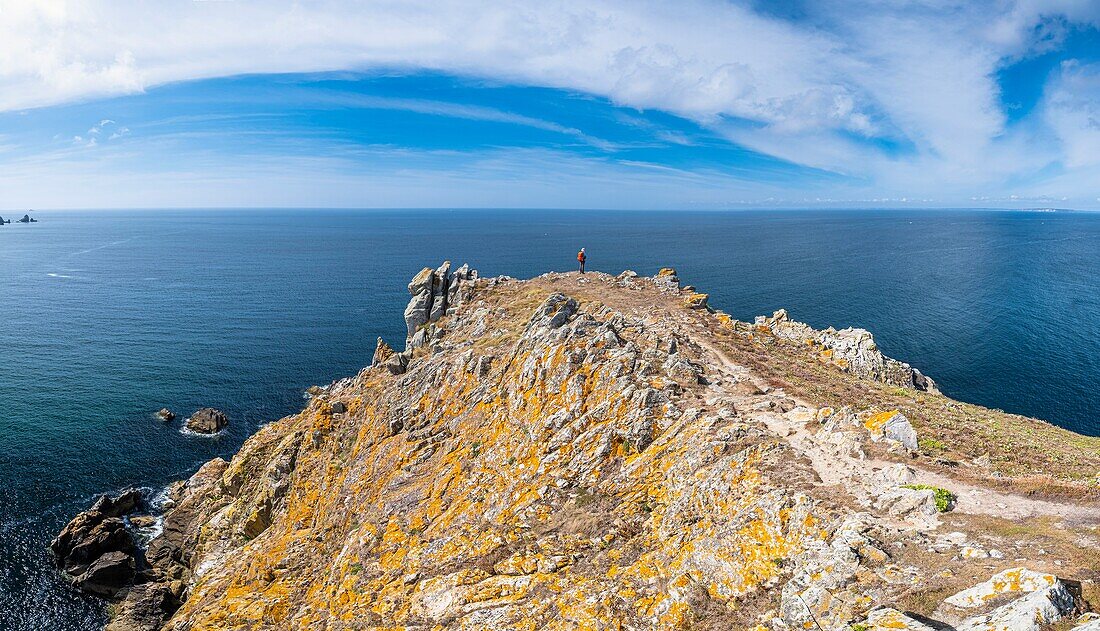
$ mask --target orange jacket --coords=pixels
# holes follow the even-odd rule
[[[577,259],[579,262],[583,262],[586,260],[586,256],[584,252],[582,251],[583,252],[578,252]]]

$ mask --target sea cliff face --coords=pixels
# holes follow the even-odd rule
[[[118,605],[109,629],[678,629],[928,629],[932,619],[964,629],[1029,629],[1060,620],[1067,624],[1094,604],[1091,584],[1100,567],[1087,551],[1096,541],[1093,478],[1100,469],[1100,444],[1034,421],[950,401],[917,369],[883,356],[866,330],[818,331],[778,313],[749,324],[710,309],[705,294],[683,288],[672,269],[648,279],[634,274],[549,274],[532,280],[480,279],[474,271],[446,266],[422,271],[412,282],[405,350],[398,352],[380,339],[373,366],[322,389],[302,412],[264,426],[229,462],[216,458],[173,489],[162,532],[145,551],[148,567]],[[1007,429],[1025,423],[1033,438],[1075,440],[1077,454],[1013,458],[1001,451],[944,430],[970,413],[995,421],[1015,446],[1032,439]],[[1038,477],[1012,469],[1019,460],[1054,475]]]

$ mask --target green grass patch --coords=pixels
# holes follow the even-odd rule
[[[947,447],[944,442],[934,438],[927,437],[919,440],[918,445],[921,450],[928,452],[940,452],[945,451]]]
[[[951,510],[957,500],[957,496],[953,493],[943,488],[924,484],[909,484],[902,487],[914,490],[932,490],[934,494],[935,502],[938,511],[942,513]]]

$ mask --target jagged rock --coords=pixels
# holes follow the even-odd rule
[[[578,304],[575,300],[560,293],[555,293],[548,297],[536,310],[529,322],[529,327],[543,327],[551,329],[556,329],[561,327],[577,312]]]
[[[140,501],[140,493],[135,490],[129,490],[114,499],[104,494],[87,510],[80,513],[66,525],[50,545],[56,565],[78,588],[101,596],[112,597],[127,586],[133,578],[135,569],[134,555],[136,548],[133,538],[121,517],[135,509]]]
[[[683,300],[682,304],[689,309],[700,309],[705,310],[709,309],[708,303],[709,295],[704,293],[698,293],[691,289],[691,293]]]
[[[347,411],[347,407],[345,403],[341,401],[334,401],[330,407],[331,411],[336,414],[342,414]]]
[[[680,282],[675,269],[667,267],[659,270],[653,278],[654,283],[663,291],[670,292],[679,292],[680,288]]]
[[[408,283],[408,290],[412,297],[405,310],[404,315],[408,331],[407,335],[411,338],[416,331],[418,327],[428,322],[431,312],[431,305],[435,280],[434,271],[430,268],[425,267]]]
[[[20,223],[29,223],[32,221],[28,214],[26,214],[19,220],[17,221]]]
[[[90,511],[98,512],[108,517],[120,517],[134,511],[141,504],[142,500],[140,491],[136,489],[127,489],[117,496],[113,498],[106,494],[100,496],[90,509]]]
[[[190,416],[186,422],[187,429],[194,432],[204,434],[213,434],[218,432],[225,428],[228,424],[229,420],[226,414],[214,408],[202,408]]]
[[[80,574],[73,576],[73,584],[78,588],[86,592],[110,598],[114,597],[132,581],[135,575],[135,560],[132,554],[119,551],[105,552],[97,558]]]
[[[450,261],[445,261],[440,267],[436,269],[433,275],[432,294],[432,301],[428,321],[435,321],[446,314],[447,306],[447,299],[449,295],[450,273]]]
[[[801,344],[810,341],[819,350],[821,358],[857,375],[891,384],[924,391],[937,392],[935,382],[910,365],[887,357],[879,350],[872,334],[865,329],[847,328],[839,331],[835,329],[816,330],[806,324],[792,320],[783,308],[773,313],[772,317],[758,316],[755,320],[755,326],[779,337]]]
[[[390,346],[380,337],[378,336],[375,350],[371,364],[372,367],[385,366],[390,360],[395,353],[394,349]]]
[[[121,519],[108,517],[100,513],[89,511],[85,511],[72,520],[50,544],[57,566],[72,575],[79,575],[96,559],[104,553],[116,551],[131,552],[134,547],[134,542]]]
[[[410,355],[407,351],[400,353],[392,353],[387,360],[383,364],[390,373],[394,375],[397,375],[405,373],[408,367],[410,359]]]
[[[415,345],[413,341],[420,328],[429,323],[437,321],[463,300],[463,287],[478,278],[477,270],[471,270],[467,264],[463,264],[452,273],[450,261],[445,261],[438,269],[424,268],[409,282],[408,289],[412,297],[405,310],[404,317],[407,327],[406,351],[422,346],[429,340],[424,337],[417,338]]]
[[[466,266],[450,271],[445,291],[434,283],[447,272],[426,269],[424,315],[401,354],[379,341],[373,363],[395,373],[394,379],[369,369],[332,385],[303,411],[261,427],[229,462],[212,460],[185,483],[173,487],[161,534],[150,543],[138,587],[131,589],[113,624],[132,624],[138,610],[153,611],[150,626],[117,627],[117,631],[163,627],[168,631],[208,628],[256,629],[437,628],[464,630],[547,627],[769,629],[944,629],[938,621],[872,609],[910,595],[923,596],[993,561],[960,558],[957,549],[967,542],[988,541],[977,520],[959,523],[968,533],[939,535],[924,528],[936,520],[933,492],[899,488],[922,478],[920,459],[885,466],[856,456],[872,437],[863,424],[876,404],[860,399],[885,390],[835,370],[824,383],[804,387],[798,366],[766,365],[793,355],[785,343],[737,322],[711,337],[716,325],[708,314],[684,309],[678,282],[586,275],[549,274],[527,282],[500,278],[475,282]],[[184,603],[167,621],[160,618],[175,596]],[[920,401],[930,407],[950,403],[937,394]],[[964,609],[957,620],[996,612]],[[341,401],[356,412],[354,418],[338,416]],[[887,440],[885,416],[874,437]]]
[[[897,517],[918,519],[927,524],[934,523],[930,520],[938,514],[934,491],[929,489],[915,489],[899,487],[890,490],[880,496],[876,503],[877,508]]]
[[[180,605],[180,593],[174,592],[170,584],[158,583],[145,583],[133,587],[106,627],[104,631],[159,631]]]
[[[161,408],[155,415],[161,420],[167,422],[171,421],[175,419],[175,415],[172,411],[167,408]]]

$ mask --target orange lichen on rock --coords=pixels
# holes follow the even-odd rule
[[[856,549],[837,537],[841,522],[827,493],[814,496],[815,472],[751,410],[762,396],[780,402],[782,395],[734,388],[743,377],[718,372],[700,345],[688,343],[680,318],[716,321],[681,306],[705,306],[706,295],[653,290],[665,319],[652,317],[653,305],[634,311],[603,304],[598,291],[638,292],[593,272],[584,283],[601,285],[581,301],[566,297],[568,275],[524,282],[501,279],[469,281],[464,302],[433,322],[434,333],[398,376],[379,365],[326,387],[302,412],[262,427],[229,463],[212,463],[180,490],[166,519],[172,538],[156,571],[188,581],[187,599],[165,627],[174,630],[319,628],[434,629],[692,629],[704,615],[718,628],[753,628],[762,612],[751,612],[743,604],[756,598],[780,613],[783,582],[805,575],[846,590],[837,573]],[[872,601],[838,596],[837,619],[869,609]],[[878,432],[896,412],[883,412],[866,420],[867,429]],[[813,408],[808,418],[828,418],[833,412]],[[719,326],[734,327],[732,317],[718,313]],[[880,580],[865,572],[860,590]],[[676,276],[666,267],[657,277]]]

